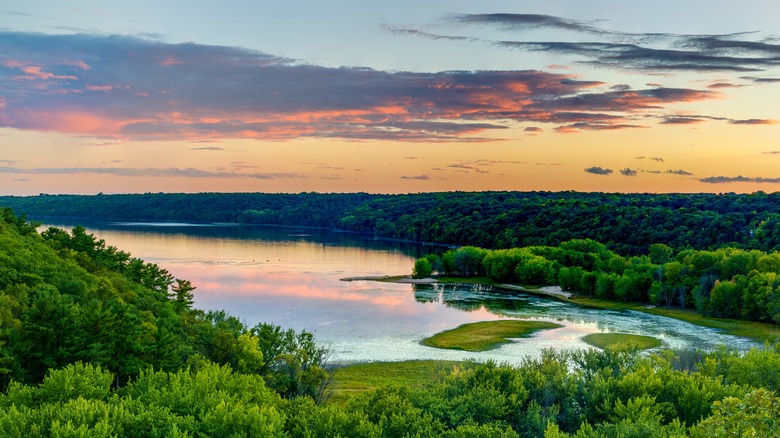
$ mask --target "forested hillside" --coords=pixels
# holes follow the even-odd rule
[[[261,375],[282,394],[290,396],[304,394],[317,395],[327,375],[321,366],[325,351],[314,346],[311,333],[293,333],[272,325],[260,324],[250,329],[237,319],[222,312],[204,312],[191,307],[195,287],[189,281],[175,278],[166,270],[136,258],[87,234],[81,226],[69,233],[54,227],[38,234],[35,224],[18,217],[8,208],[0,211],[0,389],[6,389],[11,381],[35,384],[41,382],[48,371],[76,362],[90,363],[112,373],[115,386],[121,386],[147,369],[174,371],[206,361],[229,365],[236,371]],[[303,367],[305,371],[291,371],[291,367]]]
[[[627,348],[603,351],[543,352],[539,359],[527,359],[518,367],[490,363],[466,366],[432,379],[425,387],[390,386],[355,394],[340,404],[327,403],[327,351],[317,346],[310,332],[298,333],[265,323],[249,328],[223,312],[202,312],[191,307],[195,286],[85,233],[84,229],[36,231],[36,226],[4,208],[0,216],[0,437],[188,437],[211,436],[240,437],[304,437],[327,436],[360,437],[519,437],[777,436],[780,427],[780,399],[775,392],[780,385],[780,348],[771,347],[742,354],[724,348],[715,352],[665,351],[644,357]]]
[[[296,225],[327,227],[370,233],[381,237],[475,246],[492,249],[542,245],[554,246],[568,240],[589,238],[606,244],[608,248],[622,255],[646,254],[651,243],[662,243],[674,248],[713,249],[726,246],[767,251],[780,249],[780,194],[618,194],[563,192],[451,192],[400,195],[350,194],[264,194],[260,193],[142,194],[83,196],[65,195],[43,195],[31,197],[0,197],[0,204],[37,218],[49,216],[121,220],[144,220]]]

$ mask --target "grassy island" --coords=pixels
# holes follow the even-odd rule
[[[638,347],[639,350],[649,349],[659,347],[662,342],[658,339],[653,337],[621,333],[595,333],[583,337],[583,341],[590,345],[601,349],[605,349],[617,345],[626,345],[630,344]]]
[[[496,348],[503,344],[510,342],[509,338],[517,338],[528,337],[537,331],[556,328],[563,326],[554,323],[538,321],[508,320],[500,320],[498,321],[489,321],[465,324],[453,329],[442,332],[423,340],[422,345],[436,348],[462,350],[478,352]]]

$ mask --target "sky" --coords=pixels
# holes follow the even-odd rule
[[[637,192],[774,192],[780,189],[780,4],[775,0],[659,0],[651,2],[557,0],[527,1],[397,0],[393,2],[287,0],[283,1],[91,1],[5,0],[0,7],[0,194],[191,192],[343,192],[408,193],[442,191],[515,190]]]

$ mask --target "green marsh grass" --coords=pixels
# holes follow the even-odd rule
[[[540,330],[557,328],[562,326],[554,323],[538,321],[512,320],[501,320],[497,321],[488,321],[466,324],[453,329],[442,332],[423,340],[422,345],[438,348],[461,350],[477,352],[496,348],[503,344],[511,342],[508,338],[516,338],[527,337]]]
[[[640,350],[655,348],[661,346],[661,341],[656,338],[647,336],[619,333],[595,333],[583,337],[583,341],[592,346],[603,349],[618,345],[634,345]]]

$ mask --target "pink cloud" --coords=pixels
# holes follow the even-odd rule
[[[126,140],[166,140],[195,141],[239,138],[281,141],[304,137],[345,139],[355,141],[379,139],[414,142],[479,142],[501,140],[500,133],[522,123],[548,123],[559,132],[602,131],[639,127],[634,120],[676,104],[722,98],[716,91],[662,87],[640,90],[618,87],[603,90],[604,82],[579,80],[575,75],[532,70],[416,73],[379,71],[363,68],[333,68],[308,65],[254,51],[228,47],[188,44],[168,44],[131,38],[84,35],[38,35],[12,33],[0,40],[0,50],[7,55],[1,66],[36,80],[0,89],[0,125],[22,129],[84,134]]]

